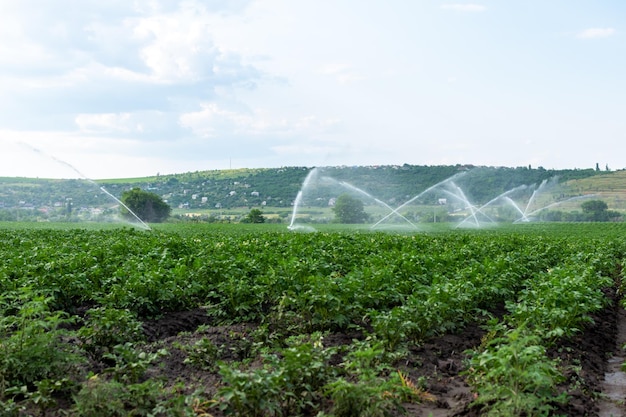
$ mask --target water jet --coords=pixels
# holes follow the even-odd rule
[[[27,149],[45,159],[51,160],[58,164],[70,169],[73,172],[78,175],[81,180],[96,187],[109,198],[113,199],[118,204],[124,207],[133,217],[138,222],[128,222],[131,224],[147,230],[151,230],[150,226],[146,223],[123,202],[95,181],[88,177],[74,166],[68,162],[57,157],[49,154],[24,142],[17,142],[20,146]],[[71,201],[70,197],[66,198]]]

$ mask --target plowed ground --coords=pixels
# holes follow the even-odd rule
[[[465,351],[480,345],[485,330],[476,325],[470,325],[458,334],[449,334],[434,338],[413,349],[397,366],[407,371],[411,380],[416,381],[421,378],[426,381],[426,391],[434,396],[435,401],[416,404],[405,404],[406,413],[401,415],[443,417],[448,416],[481,416],[481,409],[472,405],[474,394],[465,382],[461,372],[465,366]],[[166,347],[170,353],[161,364],[149,372],[149,377],[164,378],[173,383],[182,382],[191,391],[201,386],[208,394],[216,392],[221,380],[216,369],[203,369],[183,363],[187,354],[176,347],[181,345],[189,345],[203,337],[208,338],[216,345],[223,347],[221,360],[240,360],[243,353],[242,336],[253,330],[255,325],[211,326],[202,310],[170,314],[159,320],[145,323],[144,328],[153,349]],[[559,358],[567,380],[558,389],[568,393],[569,399],[565,405],[556,405],[555,415],[580,416],[598,416],[598,398],[606,369],[607,357],[616,350],[617,314],[617,301],[610,307],[593,316],[594,323],[587,326],[584,331],[575,337],[564,341],[549,351],[550,356]],[[360,333],[347,334],[330,334],[323,339],[326,346],[341,346],[363,337]],[[222,415],[218,409],[212,409],[211,414],[216,417]],[[329,411],[333,405],[329,402],[322,407]],[[614,294],[607,290],[607,296],[614,298]],[[193,331],[202,324],[201,331]],[[336,358],[336,364],[341,363],[341,358]]]

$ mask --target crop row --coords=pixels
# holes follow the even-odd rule
[[[131,230],[105,231],[43,231],[0,232],[0,290],[6,293],[26,286],[48,291],[54,298],[56,308],[70,312],[84,304],[129,309],[141,318],[154,317],[169,311],[185,310],[206,304],[221,320],[236,321],[262,320],[276,306],[300,310],[307,325],[319,329],[331,326],[342,328],[360,318],[370,309],[385,311],[419,298],[434,285],[455,285],[471,277],[473,286],[498,285],[492,279],[504,280],[502,291],[514,291],[533,274],[557,265],[577,247],[559,240],[523,235],[488,235],[404,236],[380,234],[351,235],[331,233],[325,234],[291,234],[277,233],[234,236],[227,233],[185,236],[168,233],[148,233]],[[482,300],[483,305],[493,300]]]
[[[425,235],[401,235],[377,233],[311,233],[250,232],[234,234],[221,230],[167,230],[146,232],[129,229],[101,230],[0,230],[0,307],[1,311],[0,396],[5,411],[34,404],[37,398],[72,397],[75,415],[116,415],[109,408],[97,414],[104,389],[121,401],[115,408],[138,410],[142,407],[131,400],[165,388],[149,385],[142,375],[167,352],[141,350],[141,323],[173,312],[203,308],[214,325],[254,324],[255,334],[238,337],[235,362],[205,339],[181,347],[190,362],[220,375],[221,385],[211,398],[195,393],[182,395],[172,388],[166,398],[152,397],[145,415],[184,415],[213,405],[230,414],[252,415],[253,410],[272,410],[268,415],[307,415],[324,409],[338,416],[348,415],[355,407],[374,415],[399,408],[402,402],[427,400],[427,396],[401,372],[390,372],[405,350],[439,334],[454,332],[477,320],[491,323],[489,337],[470,355],[468,376],[487,412],[518,415],[547,412],[553,403],[554,385],[559,379],[558,364],[548,359],[544,351],[560,339],[580,332],[592,314],[608,305],[603,291],[616,285],[614,280],[626,252],[626,243],[615,228],[601,227],[591,234],[554,233],[541,230],[461,232]],[[323,334],[355,332],[368,336],[341,350],[323,345]],[[511,353],[526,353],[525,360],[516,365],[517,378],[506,378]],[[112,364],[104,374],[87,373],[86,361]],[[519,387],[524,375],[534,375],[534,382]],[[331,357],[342,356],[340,366],[330,366]],[[74,375],[67,368],[83,362]]]

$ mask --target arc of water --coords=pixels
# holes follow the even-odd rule
[[[387,204],[376,198],[375,197],[375,201],[383,205],[388,209],[391,210],[391,215],[395,214],[403,219],[412,226],[417,229],[419,228],[412,222],[410,220],[400,213],[398,211]],[[374,229],[374,226],[370,227]]]
[[[509,195],[520,190],[527,188],[527,185],[522,185],[511,189],[497,196],[481,206],[478,210],[484,215],[486,215],[483,210],[497,201],[503,199],[511,205],[521,214],[523,218],[525,218],[525,214],[514,200],[509,197]],[[462,223],[466,220],[463,221]]]
[[[541,191],[546,185],[548,181],[547,179],[544,179],[540,184],[533,192],[531,195],[524,211],[524,214],[527,214],[539,191]]]
[[[406,205],[410,204],[432,190],[448,182],[451,182],[454,178],[458,178],[466,173],[459,173],[432,186],[423,191],[407,201],[399,206],[395,210],[396,212],[401,209],[405,207]],[[385,216],[371,227],[374,228],[381,223],[393,215],[393,212]]]
[[[443,192],[452,197],[462,202],[465,206],[465,208],[470,210],[471,215],[460,222],[457,226],[458,227],[462,225],[468,221],[468,219],[473,219],[476,226],[480,228],[480,222],[478,218],[478,214],[482,215],[492,223],[495,221],[493,219],[482,211],[483,206],[479,208],[472,204],[467,197],[461,188],[452,181],[451,184],[452,188],[455,192],[444,189],[443,188]]]
[[[106,194],[111,197],[124,207],[128,212],[132,214],[137,221],[147,230],[151,230],[150,226],[143,221],[124,203],[105,189],[103,186],[99,186],[100,190],[102,191]],[[98,185],[98,184],[91,180],[87,180],[90,181],[96,185]]]
[[[527,214],[527,216],[533,216],[542,211],[561,204],[582,199],[591,198],[595,197],[595,194],[587,194],[589,195],[585,195],[573,197],[563,200],[552,203],[546,206],[533,211],[532,212]]]
[[[505,192],[497,196],[481,206],[480,209],[483,209],[494,203],[500,199],[506,198],[509,195],[517,191],[527,188],[526,184],[520,186],[516,187]],[[519,210],[519,206],[511,199],[511,200],[517,207]]]
[[[301,203],[303,196],[303,191],[308,185],[313,177],[317,175],[318,169],[314,168],[308,173],[303,182],[301,188],[298,192],[294,201],[291,220],[288,229],[291,230],[295,229],[295,223],[297,215],[297,211],[300,203]]]
[[[507,196],[503,198],[505,198],[506,202],[507,201],[519,212],[522,217],[515,222],[520,221],[528,222],[529,220],[525,212],[521,210],[521,208],[515,203],[516,202],[509,197]]]
[[[535,189],[531,195],[523,212],[523,213],[525,216],[534,200],[537,193],[538,189]]]
[[[461,198],[470,210],[471,214],[471,215],[474,219],[476,226],[479,227],[480,223],[477,217],[477,211],[476,207],[472,204],[470,203],[462,189],[453,182],[452,184],[461,197]]]
[[[473,219],[476,226],[479,227],[480,223],[476,215],[476,207],[470,203],[462,192],[460,196],[455,193],[444,189],[443,192],[448,195],[460,201],[465,205],[464,208],[470,210],[470,216],[459,223],[459,225],[464,224],[469,218]],[[461,190],[458,187],[456,188]]]
[[[412,226],[417,229],[417,226],[408,219],[403,215],[384,202],[373,196],[367,192],[346,182],[342,181],[339,184],[354,191],[358,192],[364,195],[378,203],[382,205],[391,211],[390,215],[396,214]],[[371,227],[374,228],[374,226]]]
[[[302,192],[300,189],[297,194],[292,211],[292,215],[290,223],[288,227],[289,229],[293,229],[297,213],[298,206],[300,203],[302,199]]]
[[[129,207],[116,197],[109,192],[102,186],[101,186],[93,180],[89,178],[75,167],[69,163],[54,156],[46,153],[37,148],[23,142],[19,142],[24,146],[35,152],[52,159],[53,160],[58,163],[64,165],[79,175],[83,179],[100,188],[99,189],[103,192],[112,198],[121,205],[147,230],[151,230],[150,226],[140,219]]]

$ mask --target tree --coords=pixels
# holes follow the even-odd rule
[[[336,199],[334,207],[332,209],[335,214],[338,223],[351,224],[363,223],[367,221],[369,216],[367,214],[364,210],[363,201],[348,194],[342,194]]]
[[[133,213],[143,221],[148,222],[158,223],[163,221],[169,217],[171,213],[171,207],[157,194],[145,191],[138,188],[134,188],[131,190],[123,192],[121,200],[126,207],[121,207],[120,211],[123,216],[129,218],[133,218]],[[133,212],[131,214],[129,210]]]
[[[265,218],[263,215],[262,211],[259,209],[252,209],[248,214],[242,221],[244,223],[263,223],[265,222]]]
[[[601,200],[589,200],[582,203],[581,206],[583,213],[587,216],[588,220],[593,221],[608,221],[608,216],[607,211],[608,207],[607,203]]]
[[[581,204],[582,211],[585,218],[584,220],[591,221],[605,222],[608,221],[619,221],[622,216],[620,212],[609,210],[607,203],[601,200],[588,200]]]

